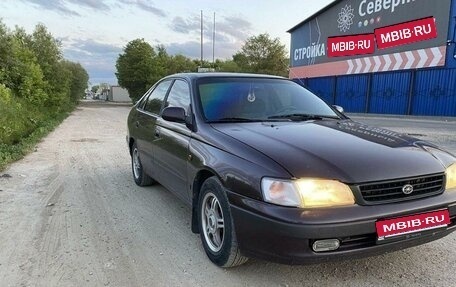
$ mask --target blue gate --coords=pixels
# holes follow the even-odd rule
[[[327,103],[333,106],[334,102],[335,77],[324,77],[322,78],[311,78],[307,79],[307,88],[310,90],[322,99]]]
[[[408,101],[410,93],[411,76],[411,72],[407,71],[408,72],[397,72],[387,73],[373,74],[372,79],[372,84],[371,88],[368,113],[386,114],[392,114],[403,115],[407,114],[408,106]]]
[[[412,70],[371,74],[367,74],[313,78],[294,80],[300,82],[330,105],[335,104],[342,106],[348,113],[373,113],[382,114],[444,116],[456,116],[456,69],[437,68],[424,70]]]
[[[412,114],[417,115],[448,116],[456,116],[456,69],[440,69],[424,70],[416,72],[416,78],[412,109]]]
[[[366,110],[366,101],[368,93],[369,75],[358,75],[356,76],[347,76],[337,77],[337,88],[336,99],[335,101],[336,105],[342,106],[346,112],[357,113],[364,113]]]

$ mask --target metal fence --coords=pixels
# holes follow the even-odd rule
[[[368,113],[410,115],[445,116],[456,116],[456,69],[426,69],[355,75],[339,76],[316,78],[297,79],[296,81],[304,85],[329,104],[341,105],[347,112],[358,113]]]

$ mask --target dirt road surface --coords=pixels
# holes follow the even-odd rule
[[[238,268],[225,270],[212,265],[204,254],[199,237],[190,231],[190,209],[159,185],[146,188],[137,187],[131,178],[130,161],[125,142],[126,118],[129,110],[127,106],[85,104],[80,107],[37,147],[35,151],[0,174],[0,278],[0,286],[210,286],[454,286],[456,279],[456,234],[426,245],[381,256],[359,260],[308,266],[289,266],[253,260]],[[419,129],[419,133],[429,139],[436,139],[456,151],[455,139],[456,123],[449,123],[447,133],[434,128]],[[390,119],[393,129],[406,129]],[[415,124],[406,130],[413,133]]]

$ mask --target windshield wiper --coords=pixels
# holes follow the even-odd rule
[[[209,122],[211,123],[215,123],[228,122],[259,122],[263,120],[259,119],[253,119],[238,117],[228,117],[219,119],[215,120]]]
[[[335,116],[323,115],[303,114],[298,113],[294,113],[292,114],[276,115],[268,117],[268,119],[289,119],[293,121],[312,120],[334,119],[340,119],[339,117]]]

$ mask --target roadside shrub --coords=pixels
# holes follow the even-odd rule
[[[29,35],[24,29],[17,27],[13,32],[6,27],[0,19],[0,170],[4,169],[7,163],[19,159],[37,143],[41,137],[45,135],[61,122],[76,105],[87,87],[88,75],[81,65],[63,59],[59,41],[52,36],[42,24],[37,25],[34,32]]]

